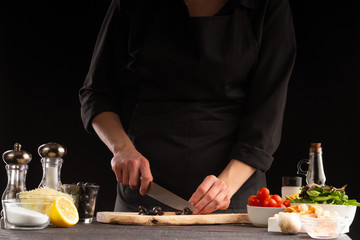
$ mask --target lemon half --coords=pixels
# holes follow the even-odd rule
[[[51,208],[50,215],[50,220],[53,225],[59,227],[69,227],[74,225],[79,221],[79,217],[77,209],[73,202],[68,199],[64,197],[59,197],[54,200],[54,201]]]

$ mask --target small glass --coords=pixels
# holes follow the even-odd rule
[[[285,200],[287,196],[290,196],[297,193],[300,193],[302,184],[302,179],[301,177],[291,176],[283,176],[282,179],[282,185],[281,192],[283,201]]]
[[[79,222],[86,223],[91,223],[93,219],[95,210],[96,201],[98,193],[100,186],[96,184],[92,183],[83,183],[81,182],[77,184],[81,187],[81,192],[79,197],[78,208],[79,218]]]
[[[24,200],[16,199],[11,199],[3,200],[2,202],[4,209],[4,218],[5,224],[8,229],[33,230],[44,229],[49,225],[50,221],[49,217],[52,201],[48,199],[39,199],[33,198],[31,199],[22,199]]]
[[[64,190],[64,192],[72,196],[74,203],[76,207],[77,209],[81,192],[81,187],[79,185],[75,184],[63,184]]]
[[[347,218],[345,217],[331,218],[316,218],[305,215],[302,215],[300,218],[302,225],[303,228],[307,233],[310,237],[317,239],[332,239],[336,238],[342,233],[344,229],[347,225]]]

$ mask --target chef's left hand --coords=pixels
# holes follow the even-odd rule
[[[198,210],[193,213],[202,214],[207,214],[220,209],[221,210],[227,209],[230,203],[230,196],[229,189],[225,182],[213,175],[208,175],[204,180],[199,186],[195,192],[189,200],[189,202]]]

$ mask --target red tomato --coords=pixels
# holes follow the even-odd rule
[[[265,199],[263,203],[264,207],[277,207],[277,202],[273,199],[270,197],[269,197]]]
[[[279,204],[275,207],[281,208],[285,208],[287,207],[283,204]]]
[[[252,198],[257,197],[255,195],[251,195],[248,199],[248,205],[251,205]]]
[[[271,195],[271,198],[275,200],[279,206],[280,203],[281,205],[282,203],[282,198],[277,194],[273,194],[275,195]]]
[[[262,206],[261,203],[260,199],[256,196],[254,195],[252,196],[250,196],[249,201],[249,205],[252,206]]]
[[[285,201],[284,199],[283,205],[285,205],[287,207],[291,206],[290,205],[290,201],[291,200],[287,199]]]
[[[269,189],[265,188],[262,188],[258,190],[257,195],[257,196],[260,200],[262,202],[269,197],[270,193]]]

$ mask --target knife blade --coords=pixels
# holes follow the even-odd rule
[[[196,208],[193,206],[187,201],[173,193],[157,184],[153,182],[151,182],[147,193],[146,194],[151,197],[175,209],[183,211],[187,206],[192,212],[196,211]]]

